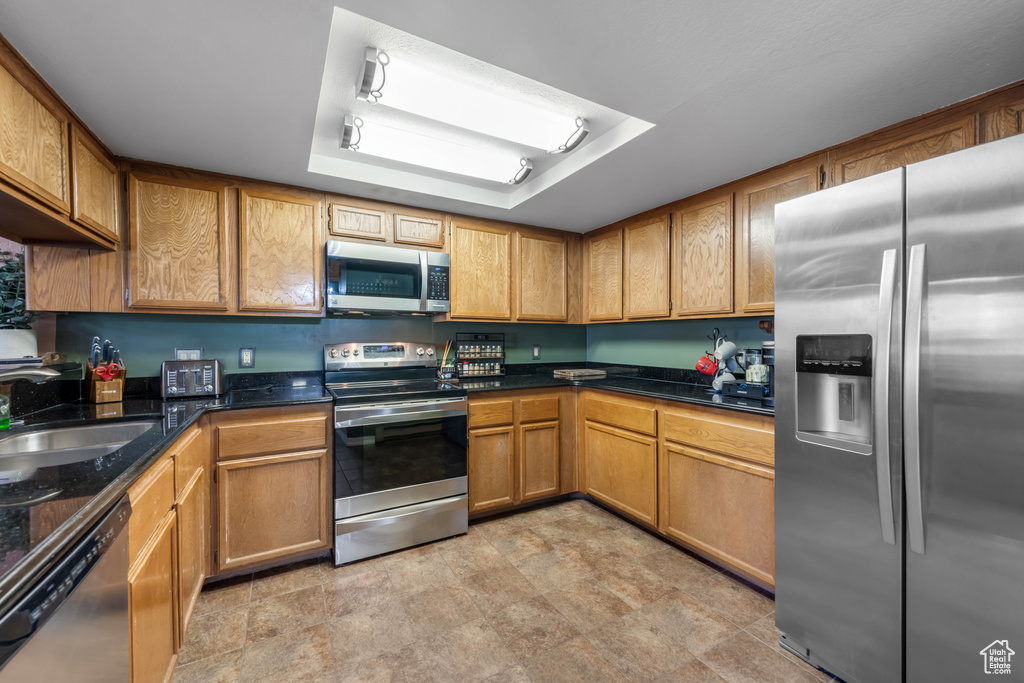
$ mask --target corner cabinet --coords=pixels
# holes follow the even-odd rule
[[[216,547],[214,551],[214,573],[223,573],[289,558],[312,555],[331,547],[332,502],[330,498],[332,467],[332,440],[331,405],[317,405],[231,411],[213,416],[212,424],[215,453],[216,526]]]
[[[450,257],[451,308],[450,317],[454,319],[511,320],[512,229],[502,225],[457,219],[451,221]]]
[[[203,182],[131,172],[129,180],[129,196],[131,309],[165,309],[226,311],[229,307],[230,287],[226,209],[226,185],[214,182]]]
[[[243,188],[239,192],[239,311],[319,313],[322,307],[321,280],[322,268],[322,203],[318,195],[303,196]]]
[[[775,205],[817,191],[822,185],[824,171],[821,158],[816,157],[758,176],[740,186],[737,192],[738,234],[735,289],[736,295],[735,313],[743,314],[773,313],[774,309],[774,273]]]

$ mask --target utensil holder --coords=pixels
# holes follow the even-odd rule
[[[94,368],[90,362],[86,366],[86,389],[84,393],[88,402],[96,404],[119,402],[123,400],[123,391],[126,373],[123,368],[109,381],[104,381],[95,375]]]

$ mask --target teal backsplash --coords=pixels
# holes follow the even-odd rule
[[[507,362],[515,364],[531,362],[532,345],[541,345],[541,363],[593,361],[692,369],[698,358],[712,345],[705,337],[715,326],[740,346],[757,346],[773,337],[758,329],[759,318],[737,318],[696,321],[669,321],[587,325],[502,324],[486,323],[437,323],[422,317],[301,319],[183,315],[70,313],[57,316],[56,350],[68,355],[70,360],[84,362],[93,335],[111,339],[121,350],[132,376],[158,376],[161,361],[172,359],[175,348],[203,347],[205,357],[222,359],[227,373],[322,370],[322,348],[325,343],[356,341],[432,341],[440,346],[458,332],[503,332],[506,336]],[[250,370],[237,368],[239,347],[256,347],[256,367]]]
[[[763,342],[774,340],[772,336],[757,327],[760,320],[771,319],[771,315],[758,317],[699,320],[660,321],[587,325],[587,359],[591,361],[692,369],[704,352],[713,350],[713,343],[706,338],[717,327],[722,334],[742,348],[760,347]]]

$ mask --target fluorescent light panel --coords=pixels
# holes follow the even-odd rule
[[[520,158],[507,152],[487,148],[471,146],[448,140],[365,120],[358,132],[352,132],[350,140],[357,143],[356,152],[391,160],[467,176],[505,183],[512,181],[525,168]],[[342,137],[342,148],[348,148],[346,143],[347,136],[343,130]],[[352,117],[346,117],[346,127],[354,122]]]
[[[465,129],[547,151],[555,151],[574,134],[578,127],[576,117],[558,112],[449,77],[390,54],[390,58],[383,70],[385,74],[382,81],[380,64],[373,82],[373,88],[379,87],[381,92],[378,104]]]

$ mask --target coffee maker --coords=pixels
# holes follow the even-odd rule
[[[762,400],[762,404],[766,407],[775,407],[775,341],[767,341],[762,344],[762,363],[768,367],[768,384],[769,386],[768,393]]]

